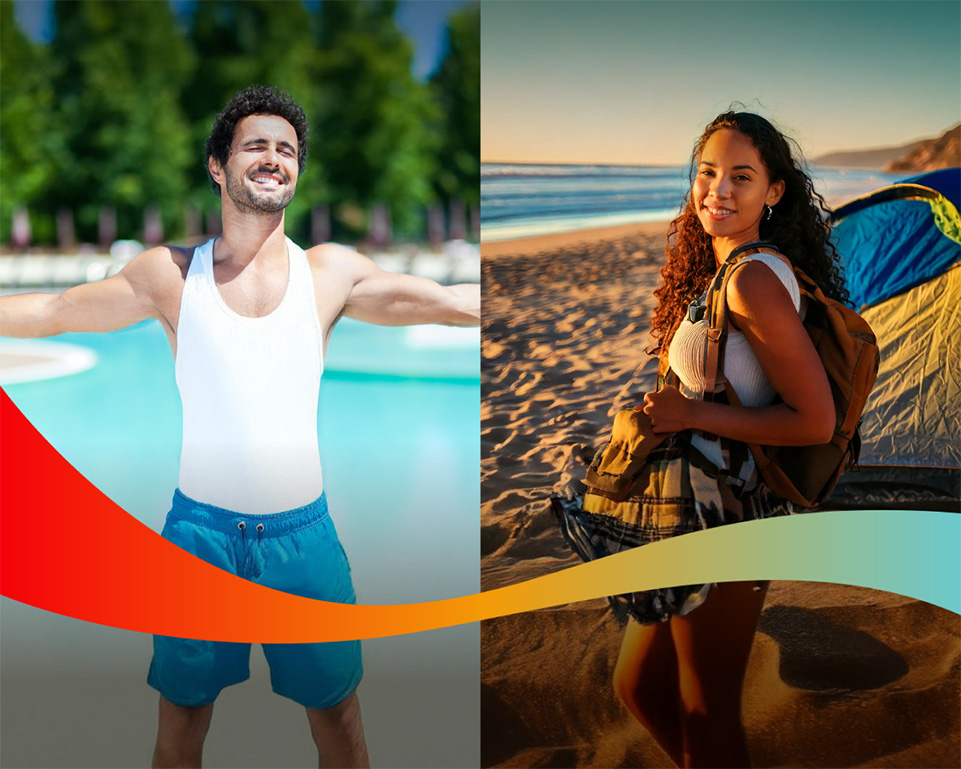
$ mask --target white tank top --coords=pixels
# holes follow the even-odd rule
[[[288,282],[281,304],[267,316],[254,318],[239,315],[228,307],[215,284],[212,261],[214,239],[195,249],[184,285],[177,333],[176,378],[183,406],[183,432],[179,484],[181,492],[198,501],[249,515],[277,513],[310,504],[322,494],[323,482],[318,446],[317,415],[324,335],[318,318],[311,273],[305,252],[287,238]]]
[[[724,353],[723,374],[737,394],[742,405],[756,407],[770,404],[774,399],[776,392],[765,375],[744,334],[729,324]],[[668,351],[670,366],[680,379],[684,389],[689,396],[699,398],[703,396],[707,340],[709,324],[707,317],[695,323],[685,318],[674,335]],[[741,261],[758,261],[769,267],[786,287],[796,310],[800,311],[800,290],[792,269],[779,258],[766,252],[743,257]]]
[[[744,334],[729,324],[724,353],[723,374],[744,406],[757,407],[772,404],[777,392],[767,378]],[[707,341],[709,322],[707,318],[694,323],[685,318],[675,333],[669,348],[668,357],[671,368],[681,381],[681,391],[690,398],[703,398]],[[758,261],[768,266],[785,286],[795,307],[803,317],[806,307],[802,307],[799,285],[792,269],[778,257],[766,252],[743,257],[741,261]],[[695,434],[691,443],[718,467],[726,467],[718,441],[708,441]],[[752,457],[741,469],[741,478],[749,480],[755,467]]]

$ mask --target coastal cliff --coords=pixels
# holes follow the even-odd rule
[[[961,123],[938,137],[914,141],[901,146],[855,151],[840,151],[828,153],[814,158],[813,162],[818,165],[830,167],[872,169],[893,172],[922,173],[934,170],[961,165]]]
[[[921,141],[917,146],[898,158],[885,164],[882,170],[889,172],[907,171],[921,173],[961,165],[961,124],[945,132],[938,138]]]

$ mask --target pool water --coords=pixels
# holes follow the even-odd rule
[[[329,346],[318,413],[321,458],[331,511],[353,565],[358,599],[365,603],[422,602],[472,593],[479,589],[479,341],[478,331],[429,327],[391,328],[370,326],[345,319],[335,328]],[[177,481],[181,431],[181,410],[171,353],[160,325],[152,321],[107,334],[65,334],[55,341],[83,346],[96,353],[98,364],[87,371],[59,378],[5,386],[8,395],[45,437],[70,463],[129,513],[159,532]]]

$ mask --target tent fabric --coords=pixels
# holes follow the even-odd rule
[[[840,222],[834,229],[834,243],[842,259],[847,287],[852,304],[857,308],[874,305],[924,282],[943,272],[961,259],[961,246],[943,235],[939,229],[933,226],[931,208],[926,202],[911,200],[894,200],[878,204]]]
[[[961,216],[951,199],[958,194],[945,195],[938,190],[925,186],[922,182],[934,180],[942,187],[950,188],[953,179],[961,184],[961,169],[947,169],[883,188],[839,207],[832,216],[833,228],[832,239],[841,257],[852,304],[857,307],[871,306],[931,279],[961,260]]]
[[[939,193],[952,203],[955,209],[961,211],[961,168],[948,168],[934,171],[902,180],[899,184],[915,184],[927,187]]]
[[[883,188],[840,207],[832,217],[834,228],[832,238],[841,256],[851,300],[875,332],[881,352],[878,378],[864,411],[861,429],[862,445],[858,469],[845,473],[825,507],[932,509],[961,512],[961,242],[961,217],[958,213],[958,199],[961,195],[961,169],[947,169]]]
[[[863,416],[861,462],[865,465],[892,465],[961,468],[961,304],[961,265],[901,295],[894,297],[861,313],[878,337],[881,361],[878,377]]]
[[[898,200],[918,200],[927,202],[931,209],[935,225],[949,238],[961,244],[961,218],[958,214],[958,208],[943,194],[923,185],[901,182],[894,185],[882,188],[848,203],[833,212],[831,216],[835,224],[857,212],[882,202]]]

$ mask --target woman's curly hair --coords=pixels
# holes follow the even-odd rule
[[[299,173],[303,173],[306,167],[308,140],[308,123],[302,107],[296,103],[287,92],[271,86],[252,85],[236,93],[216,118],[210,134],[205,142],[204,166],[208,173],[213,191],[220,197],[221,193],[220,186],[209,174],[209,157],[214,157],[223,168],[228,160],[236,126],[242,119],[251,115],[274,115],[283,118],[294,128],[298,142],[298,159]]]
[[[753,113],[728,111],[720,115],[709,124],[695,145],[690,164],[689,178],[693,188],[701,153],[708,139],[718,130],[727,128],[739,131],[751,140],[767,170],[771,182],[784,181],[785,190],[770,219],[763,218],[760,224],[760,239],[777,245],[779,251],[817,283],[828,297],[846,303],[849,299],[844,283],[838,254],[830,241],[829,210],[800,164],[802,157],[796,142],[787,138],[767,120]],[[711,238],[702,227],[689,192],[682,213],[670,223],[666,249],[667,261],[661,272],[663,283],[653,294],[660,301],[651,321],[654,344],[647,352],[661,355],[665,353],[688,305],[704,292],[717,270]]]

